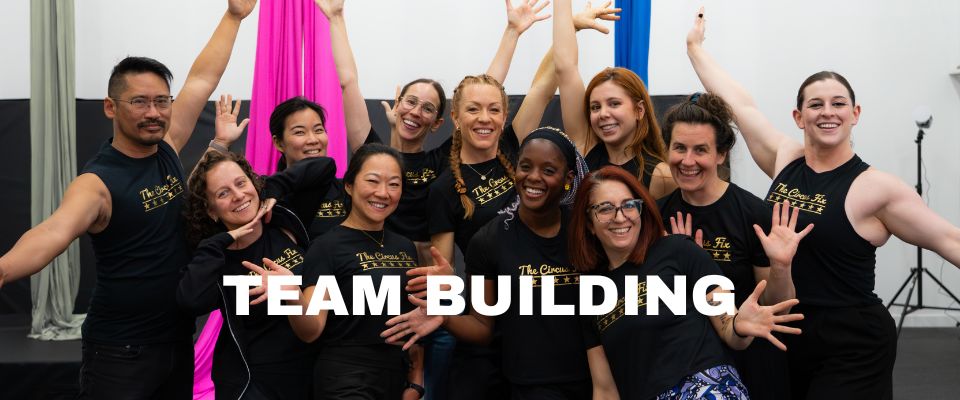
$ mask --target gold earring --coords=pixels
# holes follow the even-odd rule
[[[565,191],[569,191],[571,189],[571,185],[566,183],[564,187]]]

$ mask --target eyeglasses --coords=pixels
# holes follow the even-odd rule
[[[426,101],[422,101],[415,96],[411,95],[406,95],[400,99],[400,104],[404,111],[410,111],[415,109],[419,104],[423,113],[430,115],[436,115],[437,111],[437,106],[431,103]]]
[[[640,215],[643,203],[643,199],[632,199],[630,200],[625,200],[619,207],[615,206],[609,202],[605,202],[591,206],[587,210],[588,213],[592,212],[599,223],[608,223],[615,219],[618,212],[621,212],[625,218],[632,220],[637,219]]]
[[[115,98],[111,98],[114,100],[128,103],[135,109],[141,111],[148,110],[151,103],[159,110],[165,110],[171,107],[174,100],[172,96],[159,96],[152,99],[153,100],[143,97],[137,97],[130,100],[126,100]]]

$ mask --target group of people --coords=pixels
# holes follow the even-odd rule
[[[389,144],[381,142],[359,89],[357,69],[347,35],[342,0],[315,0],[330,22],[331,43],[341,85],[350,161],[341,180],[327,154],[324,106],[298,96],[277,104],[268,123],[273,142],[282,155],[275,175],[259,177],[243,157],[229,151],[249,121],[238,121],[240,102],[223,95],[217,103],[214,140],[188,177],[178,157],[227,64],[241,20],[251,12],[256,1],[228,0],[228,11],[191,69],[175,103],[170,93],[171,71],[153,59],[129,56],[114,67],[103,106],[115,132],[69,187],[57,212],[29,231],[0,260],[0,284],[36,273],[84,232],[91,234],[97,259],[97,283],[84,329],[80,398],[192,398],[194,318],[219,308],[225,317],[214,352],[212,376],[218,399],[674,399],[891,398],[896,341],[893,321],[874,292],[875,250],[892,235],[935,252],[960,266],[960,230],[927,208],[911,187],[859,160],[848,139],[861,111],[848,80],[834,72],[817,72],[800,85],[794,117],[803,143],[775,130],[748,94],[704,49],[704,10],[699,10],[686,40],[689,59],[707,92],[694,94],[665,112],[660,126],[642,79],[625,68],[606,68],[584,85],[577,63],[577,29],[607,30],[599,21],[619,18],[609,3],[574,14],[569,0],[553,0],[553,47],[547,51],[516,115],[508,116],[509,101],[502,85],[520,35],[546,16],[539,0],[507,1],[508,27],[485,74],[466,76],[454,89],[450,103],[440,83],[423,77],[405,84],[388,111]],[[398,276],[405,292],[400,315],[267,315],[265,284],[250,291],[249,314],[238,314],[235,287],[223,285],[224,275],[302,275],[304,286],[284,288],[300,296],[284,302],[309,308],[311,301],[330,301],[330,293],[314,294],[320,276],[334,276],[350,310],[355,276],[369,276],[375,287]],[[498,302],[497,276],[511,276],[510,298],[519,299],[521,278],[533,277],[533,315],[525,315],[517,301],[495,318],[472,308],[462,315],[440,316],[426,313],[426,278],[455,273],[484,277],[483,297],[488,305]],[[611,313],[597,316],[541,315],[542,277],[551,276],[557,304],[577,304],[580,277],[593,274],[613,279],[619,300]],[[708,275],[726,275],[735,287],[713,287],[702,300],[685,290],[686,313],[646,315],[647,277],[669,282],[679,275],[691,282]],[[758,166],[774,180],[763,199],[720,177],[737,136],[736,127]],[[538,126],[546,106],[559,88],[564,129]],[[705,316],[693,307],[699,300],[714,304],[722,297],[735,299],[736,313]],[[452,137],[435,149],[424,150],[424,141],[447,117],[454,123]],[[628,312],[629,293],[638,293],[638,314]],[[452,265],[456,246],[464,255],[464,265]],[[636,290],[626,288],[627,277],[636,278]]]

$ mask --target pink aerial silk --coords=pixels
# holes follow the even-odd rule
[[[319,104],[326,110],[326,129],[329,137],[327,153],[337,163],[338,177],[346,170],[347,147],[341,91],[330,46],[329,22],[316,6],[313,0],[261,0],[260,4],[257,46],[252,94],[250,102],[250,123],[248,127],[245,156],[259,175],[274,174],[280,154],[274,147],[269,128],[269,117],[276,105],[294,96],[302,95]],[[212,311],[195,345],[194,400],[214,400],[214,388],[210,376],[214,346],[222,324],[220,311]]]

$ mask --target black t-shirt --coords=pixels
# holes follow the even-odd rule
[[[670,226],[669,218],[679,211],[685,216],[689,213],[693,215],[693,229],[703,229],[703,247],[724,273],[734,283],[736,302],[738,308],[752,292],[756,285],[756,281],[753,267],[769,267],[769,262],[752,225],[759,224],[765,232],[769,232],[771,209],[761,199],[734,184],[730,183],[723,195],[715,203],[704,206],[695,206],[683,201],[680,188],[657,201],[666,227]]]
[[[643,175],[640,174],[640,166],[638,158],[634,157],[622,165],[612,164],[609,160],[609,155],[606,146],[601,143],[597,143],[587,154],[584,158],[590,171],[593,171],[609,165],[617,166],[627,171],[632,175],[639,178],[644,187],[649,187],[652,179],[652,175],[659,162],[655,157],[646,153],[643,154],[644,164]]]
[[[384,276],[400,276],[400,293],[392,293],[391,296],[401,296],[401,314],[414,309],[403,291],[408,279],[405,272],[418,265],[417,252],[413,243],[404,237],[389,231],[362,231],[340,225],[332,228],[329,232],[314,241],[307,253],[303,278],[303,288],[315,286],[319,276],[335,276],[341,295],[349,313],[353,314],[353,276],[364,275],[371,276],[374,287],[382,291],[381,282]],[[331,311],[328,315],[324,330],[319,339],[323,348],[319,358],[358,363],[374,366],[401,366],[393,361],[402,356],[400,346],[386,345],[379,335],[386,327],[386,321],[391,318],[385,306],[381,315],[337,315]],[[369,350],[370,345],[380,349],[381,344],[383,350],[372,354]],[[377,241],[382,239],[383,247]],[[322,297],[322,292],[314,295]]]
[[[430,241],[429,226],[429,210],[427,201],[431,184],[449,167],[449,158],[452,139],[449,138],[439,146],[430,150],[411,153],[401,153],[404,169],[404,177],[402,193],[397,209],[386,221],[386,229],[406,237],[413,241],[426,242]],[[372,127],[366,143],[376,142],[380,144],[380,138]]]
[[[472,165],[462,164],[460,170],[467,190],[466,194],[473,202],[475,207],[472,219],[464,220],[465,211],[455,187],[456,181],[448,167],[430,187],[428,205],[430,212],[429,231],[431,235],[447,232],[454,232],[454,241],[461,251],[466,250],[473,235],[489,221],[497,216],[500,211],[516,199],[514,183],[497,157],[493,159]],[[512,164],[516,163],[519,145],[517,137],[511,125],[507,125],[500,140],[500,149]]]
[[[649,250],[646,261],[640,265],[628,263],[606,274],[617,285],[618,305],[611,313],[590,318],[602,344],[621,398],[628,399],[650,399],[677,383],[684,377],[719,365],[732,364],[732,358],[707,316],[701,314],[694,308],[692,287],[702,276],[722,274],[715,262],[687,236],[671,235],[658,240]],[[646,276],[657,276],[670,288],[678,275],[686,276],[686,316],[674,316],[665,304],[660,304],[658,317],[646,315],[647,287]],[[638,275],[638,316],[624,315],[624,283],[627,275]],[[595,304],[599,304],[603,297],[598,293],[595,297]]]
[[[181,163],[174,149],[165,142],[159,142],[157,153],[141,158],[130,158],[112,147],[112,137],[104,143],[97,154],[83,168],[82,173],[92,173],[101,179],[111,195],[111,216],[108,226],[100,233],[90,234],[96,258],[96,283],[83,329],[83,339],[94,342],[119,345],[160,343],[190,340],[194,327],[193,318],[177,308],[176,294],[181,269],[188,263],[190,255],[187,247],[182,215],[183,193],[186,185]]]
[[[346,192],[342,180],[338,179],[331,183],[330,187],[323,196],[320,204],[308,228],[311,239],[315,239],[323,235],[346,219],[350,209],[350,197]]]
[[[531,384],[566,383],[589,379],[589,371],[586,359],[586,349],[580,318],[576,316],[541,315],[541,276],[554,276],[555,304],[578,305],[579,275],[568,261],[566,243],[566,226],[565,222],[557,236],[550,238],[540,237],[515,217],[505,225],[506,215],[501,215],[492,220],[475,234],[465,257],[467,275],[482,275],[496,284],[496,276],[511,276],[511,306],[505,313],[496,317],[496,325],[502,337],[502,361],[505,374],[512,383],[524,385]],[[532,307],[533,315],[520,315],[519,276],[533,276]]]
[[[771,203],[789,200],[792,206],[801,209],[796,227],[801,228],[813,222],[816,226],[800,243],[793,261],[792,276],[800,304],[831,307],[854,307],[882,303],[874,291],[875,283],[876,247],[859,235],[853,228],[845,211],[845,202],[848,190],[854,179],[870,167],[855,154],[850,160],[833,170],[818,173],[809,168],[802,157],[788,164],[773,181],[766,200]]]

